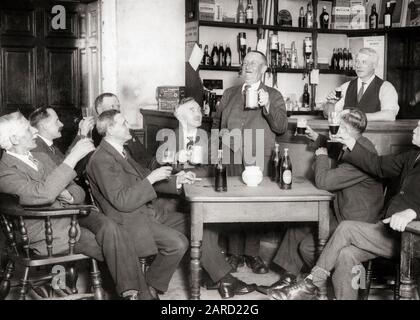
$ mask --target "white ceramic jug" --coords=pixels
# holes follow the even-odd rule
[[[261,182],[263,179],[263,174],[259,166],[246,166],[245,169],[242,174],[242,178],[246,185],[251,187],[258,186]]]

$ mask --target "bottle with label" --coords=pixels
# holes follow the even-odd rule
[[[392,16],[390,6],[390,2],[387,2],[386,6],[386,10],[384,16],[384,28],[391,28],[392,26]]]
[[[349,70],[349,64],[348,53],[347,48],[344,48],[343,51],[343,70]]]
[[[337,60],[337,70],[343,70],[343,64],[344,60],[343,59],[343,53],[341,48],[338,49]]]
[[[229,43],[227,43],[226,46],[225,54],[224,59],[224,65],[227,66],[231,66],[231,59],[232,55]]]
[[[283,68],[287,68],[289,67],[288,62],[287,55],[285,49],[285,45],[283,44],[281,44],[280,57],[280,67]]]
[[[310,96],[308,88],[308,84],[306,82],[304,86],[304,91],[302,97],[302,108],[306,110],[309,109],[310,103]]]
[[[288,148],[286,148],[285,147],[283,156],[281,160],[280,171],[280,188],[283,189],[291,189],[292,187],[292,164],[290,158],[288,154]]]
[[[249,24],[253,24],[253,18],[254,12],[252,2],[251,0],[248,0],[246,11],[246,23]]]
[[[313,20],[312,4],[310,3],[309,2],[307,6],[306,19],[306,27],[309,28],[313,28]]]
[[[239,59],[239,64],[241,64],[241,66],[246,55],[247,46],[246,41],[246,33],[244,32],[240,32],[238,35],[238,41]]]
[[[347,70],[353,70],[354,66],[353,68],[353,58],[350,48],[348,51],[348,67],[349,69]]]
[[[278,183],[280,180],[280,163],[279,144],[277,143],[275,143],[275,148],[273,152],[272,159],[272,165],[271,180]]]
[[[225,52],[223,47],[223,43],[221,43],[220,42],[218,51],[219,61],[219,65],[221,66],[225,66]]]
[[[211,54],[211,61],[213,66],[219,66],[219,55],[218,50],[217,43],[214,43],[213,48]]]
[[[223,164],[223,150],[219,148],[218,152],[217,163],[215,170],[215,191],[220,192],[226,192],[227,190],[227,176],[226,165]]]
[[[379,20],[377,11],[376,10],[376,5],[375,2],[372,6],[371,11],[371,13],[369,17],[369,28],[372,29],[378,29],[378,20]]]
[[[323,29],[328,29],[329,25],[329,15],[327,11],[326,10],[326,6],[323,6],[323,10],[320,16],[320,28]]]
[[[277,34],[274,34],[270,36],[270,50],[271,62],[271,66],[272,68],[276,68],[278,65],[278,60],[279,62],[278,55],[278,38]]]
[[[207,65],[206,66],[210,65],[211,59],[211,58],[208,52],[208,45],[205,45],[204,50],[203,61],[203,65]]]
[[[305,37],[304,42],[304,52],[306,68],[309,69],[311,68],[311,59],[310,59],[312,52],[312,38],[310,37]]]
[[[301,28],[306,28],[306,20],[304,12],[304,9],[302,5],[300,8],[298,22],[298,27]]]
[[[245,23],[245,10],[243,4],[243,0],[239,0],[237,11],[237,22],[240,23]]]
[[[290,68],[295,69],[299,68],[298,67],[297,49],[296,48],[294,40],[291,45],[290,60],[289,64]]]

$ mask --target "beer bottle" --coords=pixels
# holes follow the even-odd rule
[[[386,10],[384,16],[384,28],[391,28],[392,26],[392,16],[390,6],[390,2],[387,2],[386,6]]]
[[[312,4],[310,3],[309,2],[307,6],[306,21],[306,27],[309,28],[313,28],[313,19]]]
[[[219,61],[219,65],[221,66],[225,66],[225,52],[223,47],[223,43],[221,43],[220,42],[218,51]]]
[[[301,28],[306,28],[306,20],[304,12],[304,9],[302,5],[300,8],[298,22],[298,27]]]
[[[351,51],[351,49],[349,49],[348,52],[348,64],[349,70],[353,70],[353,59]]]
[[[372,29],[378,29],[378,15],[376,11],[376,5],[375,2],[372,6],[371,11],[371,13],[369,17],[369,28]]]
[[[237,22],[240,23],[245,23],[245,12],[243,4],[243,0],[239,0],[237,11]]]
[[[343,58],[343,52],[341,48],[339,48],[338,51],[338,56],[337,60],[338,64],[337,66],[337,70],[343,70],[344,61]]]
[[[208,45],[205,45],[204,49],[203,64],[204,65],[210,65],[211,58],[208,52]]]
[[[335,69],[336,61],[335,63],[336,55],[336,50],[334,47],[333,52],[331,59],[330,65],[330,69],[333,70]]]
[[[292,187],[292,164],[290,158],[288,154],[288,148],[284,148],[284,154],[281,160],[280,171],[280,188],[283,189],[291,189]]]
[[[246,23],[249,24],[253,24],[253,14],[254,16],[253,6],[251,0],[248,0],[246,11]]]
[[[225,66],[231,66],[231,57],[232,55],[229,43],[227,45],[226,43],[226,48],[225,52],[224,63]]]
[[[344,48],[343,51],[343,69],[345,70],[349,70],[349,64],[348,53],[347,48]]]
[[[323,10],[320,16],[320,25],[321,29],[328,29],[329,23],[329,15],[326,10],[326,6],[323,6]]]
[[[227,191],[227,174],[226,167],[223,163],[223,150],[219,148],[218,152],[217,163],[215,170],[215,191],[220,192]]]
[[[302,108],[305,109],[309,109],[310,97],[310,95],[308,89],[308,85],[309,84],[305,83],[304,88],[304,92],[302,96]]]
[[[217,43],[214,43],[213,48],[211,54],[211,61],[213,66],[219,66],[219,57]]]
[[[278,65],[278,38],[277,34],[274,34],[270,36],[270,50],[271,62],[271,66],[272,68],[276,68]]]
[[[280,178],[280,161],[279,148],[279,144],[277,143],[275,143],[275,148],[272,157],[272,165],[271,180],[277,183],[279,182]]]

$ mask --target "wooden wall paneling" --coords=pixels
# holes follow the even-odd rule
[[[14,36],[35,37],[36,35],[35,10],[2,10],[1,15],[2,26],[1,30],[1,34],[5,36]]]

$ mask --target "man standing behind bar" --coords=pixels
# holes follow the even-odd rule
[[[389,82],[381,79],[375,75],[375,69],[377,68],[379,59],[376,51],[371,48],[361,48],[356,56],[355,63],[355,67],[357,78],[341,85],[341,99],[337,101],[335,90],[327,96],[327,100],[336,102],[335,107],[335,111],[340,111],[344,109],[357,108],[363,111],[367,114],[368,121],[394,121],[399,111],[398,99],[398,95],[393,85]]]
[[[272,151],[274,147],[276,136],[286,132],[288,122],[284,100],[280,92],[265,85],[262,80],[268,66],[266,56],[258,51],[250,51],[244,59],[242,69],[243,84],[226,89],[213,119],[213,129],[226,129],[230,131],[234,129],[240,129],[242,141],[244,137],[244,131],[248,129],[252,132],[252,145],[245,145],[241,143],[243,147],[231,149],[230,160],[229,175],[236,176],[241,175],[245,165],[255,165],[255,162],[249,164],[243,155],[252,150],[252,154],[258,158],[262,158],[262,154],[256,155],[255,152],[262,149],[264,161],[262,171],[267,176]],[[229,233],[228,251],[231,255],[230,262],[235,270],[242,262],[242,255],[246,254],[248,264],[255,273],[268,273],[267,267],[259,256],[259,246],[260,238],[253,229],[243,225],[247,230],[248,238],[238,233]],[[244,109],[246,89],[258,90],[258,108],[248,110]],[[258,129],[264,133],[264,146],[257,145],[256,140]],[[238,164],[233,162],[235,158],[246,160]]]

